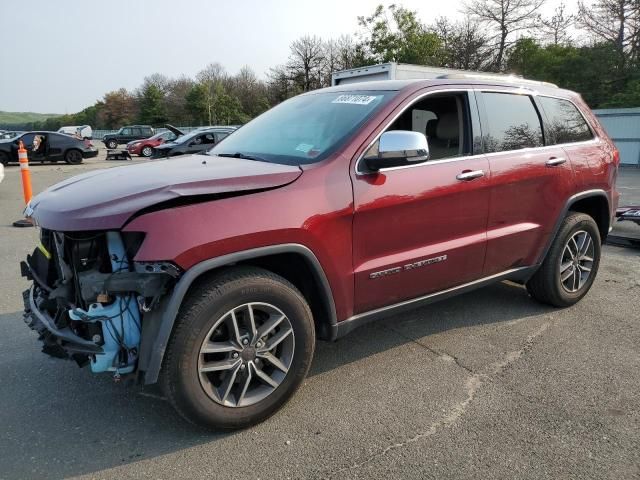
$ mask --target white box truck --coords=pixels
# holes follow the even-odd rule
[[[462,78],[477,79],[498,78],[502,81],[517,80],[518,83],[525,83],[534,85],[539,84],[553,85],[549,83],[533,81],[524,79],[518,76],[472,71],[398,63],[392,62],[338,71],[332,73],[332,86],[368,81],[389,80],[432,79]]]

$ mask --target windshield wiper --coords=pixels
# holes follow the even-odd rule
[[[248,155],[241,152],[237,152],[232,154],[230,153],[212,153],[212,155],[216,155],[222,157],[228,157],[245,159],[259,161],[267,162],[267,160],[258,156]]]

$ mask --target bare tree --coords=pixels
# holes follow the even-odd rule
[[[578,18],[579,24],[594,36],[596,40],[612,43],[619,55],[619,67],[625,67],[628,59],[637,59],[639,50],[640,30],[640,2],[636,0],[598,0],[589,6],[580,1]]]
[[[550,17],[540,17],[542,38],[555,45],[567,44],[570,40],[569,29],[575,24],[575,15],[569,14],[566,13],[566,6],[564,2],[561,2],[559,6],[555,9],[554,14]]]
[[[325,54],[324,45],[322,39],[316,36],[304,36],[292,43],[290,47],[290,54],[287,66],[290,76],[299,83],[303,91],[308,91],[317,87],[321,77],[321,72],[325,59]]]
[[[546,0],[473,0],[465,6],[466,13],[473,19],[488,26],[494,32],[493,41],[495,50],[494,69],[498,71],[502,69],[507,48],[512,44],[511,38],[514,33],[531,28],[539,19],[538,9],[544,4]]]
[[[204,100],[206,107],[208,121],[208,125],[212,125],[215,119],[214,105],[216,104],[217,97],[220,91],[220,86],[227,77],[226,71],[222,65],[216,62],[217,63],[211,63],[196,75],[196,79],[204,88]]]
[[[439,17],[431,28],[441,40],[445,67],[469,70],[482,70],[491,66],[491,53],[489,47],[489,39],[478,22],[468,17],[459,22],[452,22],[445,17]]]

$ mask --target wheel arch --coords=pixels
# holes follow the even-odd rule
[[[157,382],[166,349],[182,302],[196,282],[221,269],[241,265],[248,265],[260,267],[282,276],[299,288],[309,303],[312,310],[320,338],[334,339],[337,328],[337,318],[334,300],[327,277],[318,259],[310,249],[301,244],[282,244],[247,250],[209,259],[195,265],[185,272],[175,286],[170,294],[166,295],[159,305],[146,316],[143,325],[142,342],[140,348],[139,372],[144,372],[144,377],[139,380],[146,384],[152,384]]]
[[[556,222],[553,230],[545,246],[537,263],[538,265],[543,262],[561,226],[564,219],[569,211],[576,211],[590,215],[597,223],[600,232],[602,244],[604,242],[609,230],[611,220],[610,215],[610,207],[609,198],[606,192],[600,189],[595,189],[577,193],[568,199]]]

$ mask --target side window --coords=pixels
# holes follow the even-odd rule
[[[132,128],[131,131],[132,131],[131,135],[136,136],[141,136],[142,134],[142,129],[138,128]]]
[[[385,131],[400,130],[416,131],[424,134],[427,138],[429,149],[429,160],[435,160],[465,156],[472,154],[472,148],[469,106],[467,93],[457,94],[434,94],[417,101],[403,112]],[[378,142],[375,142],[364,156],[377,155]]]
[[[125,128],[123,129],[121,134],[127,136],[132,134],[132,129],[130,128]]]
[[[555,144],[570,143],[591,140],[593,136],[592,132],[584,118],[580,112],[573,103],[567,100],[549,97],[539,96],[538,99],[549,121],[549,143]]]
[[[150,128],[142,128],[141,131],[141,135],[148,137],[152,136],[152,133]]]
[[[226,132],[222,132],[220,133],[216,133],[216,142],[220,142],[223,139],[229,135],[230,134]]]
[[[503,93],[483,92],[482,96],[488,124],[483,130],[485,131],[484,142],[486,152],[496,152],[543,146],[543,137],[540,118],[531,97],[527,95]]]
[[[206,135],[205,133],[202,143],[205,144],[211,144],[211,145],[215,144],[215,137],[214,133],[207,133]]]

